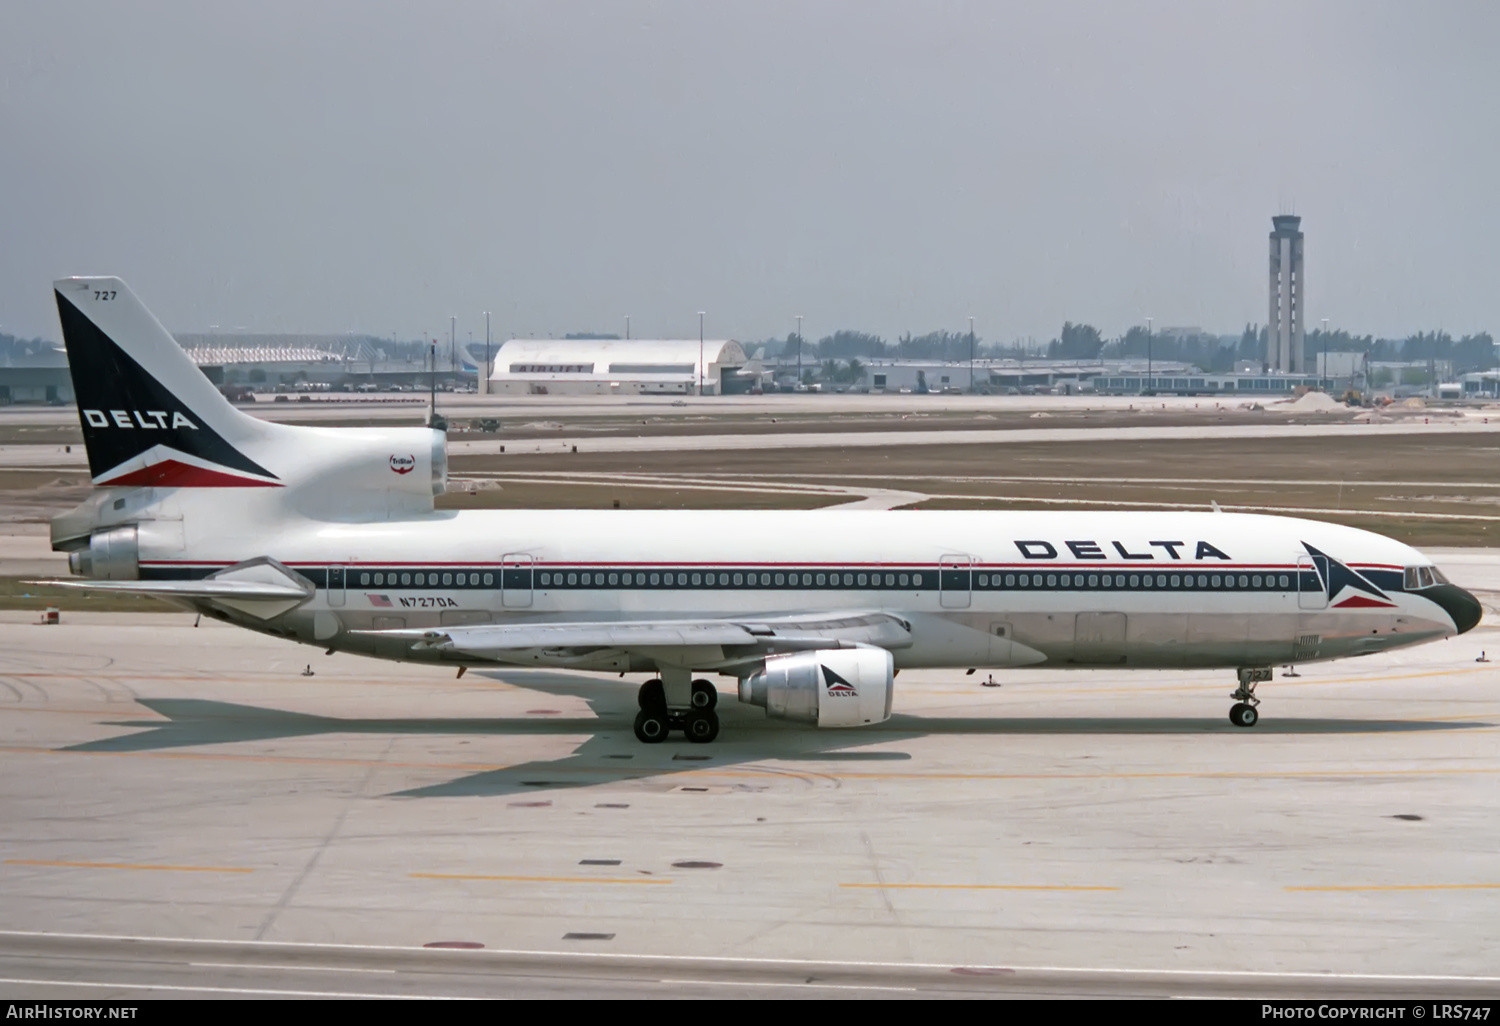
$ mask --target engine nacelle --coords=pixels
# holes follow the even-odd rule
[[[77,575],[98,580],[137,580],[139,576],[139,550],[138,529],[134,524],[92,534],[87,547],[69,552],[70,571]]]
[[[826,727],[850,727],[882,722],[890,717],[893,697],[893,657],[888,650],[871,647],[828,649],[767,657],[764,670],[739,682],[739,701],[763,707],[769,717]]]

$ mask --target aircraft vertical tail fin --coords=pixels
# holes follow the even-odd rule
[[[281,479],[244,453],[267,435],[270,426],[238,410],[227,401],[122,280],[112,277],[75,277],[53,282],[92,478],[97,485],[161,487],[279,487]]]

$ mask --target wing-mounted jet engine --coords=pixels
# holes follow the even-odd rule
[[[818,650],[767,658],[764,671],[739,680],[739,701],[765,708],[767,716],[826,728],[862,726],[885,721],[892,713],[894,666],[892,654],[883,648],[866,648]]]

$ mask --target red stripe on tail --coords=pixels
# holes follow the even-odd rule
[[[283,487],[279,482],[242,476],[195,466],[169,459],[115,478],[95,482],[102,486],[180,487]]]

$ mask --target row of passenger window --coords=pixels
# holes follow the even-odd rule
[[[1241,574],[1237,575],[1227,574],[1060,574],[981,574],[976,575],[976,586],[981,589],[1026,589],[1049,588],[1160,589],[1289,590],[1293,585],[1293,576],[1286,574]]]
[[[394,572],[375,571],[359,573],[359,586],[416,587],[461,587],[494,586],[494,573],[464,572]]]
[[[535,574],[535,586],[546,588],[668,587],[753,588],[936,588],[936,573],[801,572],[581,571],[543,571]],[[973,587],[989,590],[1101,589],[1287,590],[1294,586],[1292,574],[1103,574],[979,573],[971,577]],[[358,580],[360,586],[410,587],[494,587],[496,574],[488,572],[361,571]],[[962,590],[970,585],[968,571],[944,571],[943,589]],[[530,570],[507,570],[504,587],[526,588],[532,586]],[[1308,587],[1317,587],[1316,581],[1308,581]]]
[[[930,588],[936,586],[936,574],[909,573],[796,572],[792,573],[735,573],[669,572],[663,573],[543,572],[538,575],[539,587],[701,587],[800,588],[823,587],[850,588]],[[969,579],[969,571],[944,571],[942,587],[947,590],[975,587],[982,589],[1182,589],[1287,590],[1293,587],[1293,575],[1283,574],[1103,574],[978,574]]]
[[[918,589],[936,586],[936,574],[896,572],[892,573],[766,572],[692,572],[688,571],[652,572],[585,572],[541,572],[538,576],[538,587],[633,587],[794,588],[834,587],[839,588],[905,588]]]

